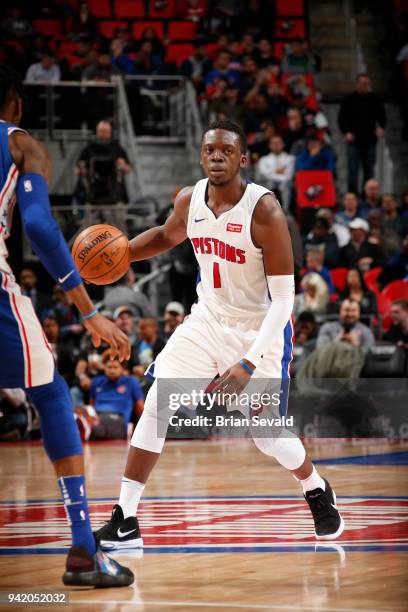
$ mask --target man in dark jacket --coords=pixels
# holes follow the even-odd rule
[[[348,175],[348,190],[352,192],[358,192],[358,173],[361,164],[363,168],[364,182],[372,177],[375,163],[377,137],[382,138],[384,134],[384,130],[386,123],[386,117],[384,107],[379,97],[372,91],[371,80],[367,74],[360,74],[357,78],[355,91],[345,97],[341,105],[338,121],[340,129],[345,137],[347,149]]]
[[[342,247],[340,254],[340,265],[348,268],[357,267],[363,272],[374,267],[382,266],[383,262],[383,256],[378,245],[368,241],[369,231],[369,224],[363,219],[359,218],[355,218],[349,225],[351,236],[349,243]]]

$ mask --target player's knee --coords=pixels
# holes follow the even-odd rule
[[[306,455],[304,447],[299,438],[293,435],[276,438],[253,438],[255,444],[260,451],[269,456],[273,457],[285,468],[292,471],[298,469],[304,462]]]
[[[73,412],[72,401],[69,392],[68,386],[64,379],[56,372],[53,382],[48,384],[32,388],[28,391],[28,395],[35,405],[39,413],[41,421],[41,428],[45,450],[52,461],[75,455],[82,454],[82,446],[78,429],[75,420]]]

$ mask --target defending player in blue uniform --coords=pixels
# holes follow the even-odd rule
[[[52,354],[35,313],[30,299],[22,295],[7,262],[6,238],[10,235],[13,208],[17,200],[25,232],[42,263],[53,278],[68,294],[82,315],[85,326],[92,335],[95,346],[99,345],[102,339],[110,344],[115,355],[121,360],[129,357],[130,347],[126,337],[119,329],[97,312],[84,287],[62,234],[51,213],[47,184],[50,172],[50,162],[46,151],[42,145],[18,127],[22,116],[23,84],[17,73],[0,64],[0,334],[3,360],[0,371],[0,388],[23,387],[40,412],[42,434],[46,451],[54,465],[72,533],[72,546],[68,554],[63,580],[64,584],[103,587],[130,585],[134,579],[132,572],[97,549],[91,528],[85,486],[82,445],[74,418],[68,387],[56,369]]]

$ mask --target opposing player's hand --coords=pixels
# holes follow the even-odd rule
[[[247,385],[252,376],[238,363],[237,363],[222,374],[218,380],[216,385],[211,389],[213,393],[226,394],[240,394]]]
[[[99,347],[102,340],[109,344],[112,350],[112,357],[116,357],[121,361],[129,359],[131,347],[127,336],[114,324],[102,315],[99,313],[91,318],[83,321],[83,323],[91,335],[94,346]]]

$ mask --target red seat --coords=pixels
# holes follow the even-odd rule
[[[162,2],[158,2],[156,7],[154,1],[150,1],[149,18],[173,18],[176,14],[176,4],[175,0],[169,0],[166,2],[162,0]],[[159,6],[162,5],[162,8]]]
[[[342,291],[345,289],[347,272],[348,272],[348,269],[344,267],[341,267],[330,270],[330,273],[331,277],[334,287],[340,291]]]
[[[72,55],[75,51],[77,47],[77,43],[75,42],[63,40],[60,44],[58,50],[58,52],[59,56],[63,57]]]
[[[276,59],[281,60],[283,57],[285,53],[285,47],[286,47],[288,43],[284,42],[280,41],[282,42],[275,42],[274,47],[274,54],[276,58]]]
[[[37,19],[33,21],[33,27],[35,31],[46,36],[51,37],[55,37],[57,38],[61,36],[62,32],[62,25],[60,20],[52,19]]]
[[[214,60],[216,57],[219,46],[218,43],[207,43],[205,46],[205,51],[206,55],[210,60]]]
[[[168,30],[168,36],[170,40],[193,40],[195,37],[197,28],[196,24],[190,21],[174,21],[169,23]]]
[[[275,0],[276,12],[276,16],[283,16],[302,17],[304,14],[304,0]]]
[[[296,172],[295,183],[298,208],[311,207],[316,208],[324,206],[327,207],[332,207],[336,205],[336,194],[333,176],[331,170],[302,170]],[[308,188],[318,185],[322,187],[321,193],[317,194],[315,198],[309,199],[306,194]]]
[[[163,22],[159,21],[139,21],[134,23],[132,29],[133,35],[136,39],[140,39],[142,36],[144,31],[149,28],[152,28],[155,32],[158,38],[162,40],[164,36],[164,31]]]
[[[176,44],[169,44],[166,51],[165,62],[168,63],[175,63],[178,65],[194,53],[194,47],[192,44],[180,43],[181,44],[174,43]]]
[[[99,24],[100,30],[102,35],[107,38],[112,38],[116,29],[119,28],[128,28],[128,23],[125,21],[100,21]]]
[[[378,277],[382,270],[382,268],[380,267],[376,267],[371,269],[364,273],[364,280],[367,286],[367,288],[374,292],[378,296],[380,292],[376,281]]]
[[[134,19],[139,18],[144,18],[145,12],[143,0],[116,0],[114,6],[114,14],[115,18],[119,19],[126,18]]]
[[[88,0],[88,5],[91,13],[94,17],[101,18],[111,18],[111,9],[109,0]]]
[[[382,298],[386,299],[391,303],[398,299],[408,299],[408,282],[401,280],[396,280],[387,285],[382,291],[381,294]]]
[[[275,26],[275,33],[274,31],[275,38],[282,39],[290,39],[305,38],[306,34],[306,30],[304,21],[299,19],[291,20],[293,19],[277,19]],[[284,25],[291,23],[291,27],[287,30]]]

